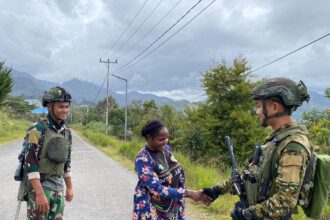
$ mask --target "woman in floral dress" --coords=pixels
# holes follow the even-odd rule
[[[151,120],[141,129],[141,135],[146,139],[147,143],[138,154],[135,161],[135,169],[139,180],[135,189],[134,202],[134,207],[133,220],[178,220],[185,219],[184,205],[186,197],[193,199],[195,201],[200,201],[207,205],[212,201],[201,191],[189,190],[185,188],[185,179],[183,169],[178,161],[174,157],[172,150],[168,144],[168,140],[169,134],[168,130],[162,122],[158,120]]]

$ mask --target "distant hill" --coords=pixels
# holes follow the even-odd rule
[[[58,85],[57,83],[41,80],[35,78],[31,75],[27,73],[13,70],[12,75],[14,79],[14,84],[13,89],[11,95],[16,95],[14,96],[22,95],[28,98],[40,98],[44,91],[51,87]],[[80,103],[96,103],[105,97],[106,91],[104,88],[99,93],[99,86],[92,83],[74,78],[70,80],[65,82],[61,85],[69,91],[74,99],[75,102]],[[179,109],[183,109],[186,105],[191,104],[186,100],[176,101],[167,97],[162,97],[151,94],[146,94],[135,91],[130,91],[128,94],[128,103],[135,99],[143,101],[152,99],[156,101],[157,104],[170,104],[174,106]],[[330,107],[330,100],[318,93],[313,91],[309,91],[311,98],[310,102],[308,104],[304,103],[302,107],[297,110],[293,115],[295,119],[299,120],[303,112],[307,112],[315,108],[322,110]],[[114,97],[120,106],[125,106],[125,94],[120,94],[110,90],[110,95]]]
[[[18,96],[22,95],[27,98],[40,98],[44,91],[51,87],[58,86],[62,86],[69,91],[73,98],[75,102],[80,103],[96,103],[105,97],[106,91],[104,88],[99,91],[99,86],[92,83],[74,78],[61,84],[56,83],[37,79],[28,73],[13,70],[12,75],[14,79],[14,85],[12,90],[11,95]],[[135,99],[143,101],[152,99],[156,101],[157,104],[163,104],[167,103],[175,106],[180,109],[183,109],[186,104],[189,104],[189,102],[185,100],[176,101],[167,97],[162,97],[151,94],[146,94],[135,91],[129,91],[128,94],[128,103]],[[120,94],[110,90],[110,95],[114,97],[119,105],[124,107],[125,103],[125,94]]]
[[[27,73],[14,70],[13,69],[12,74],[12,75],[14,79],[14,85],[12,90],[11,95],[18,96],[22,95],[26,97],[27,98],[38,98],[42,95],[44,91],[51,87],[56,86],[56,83],[40,80],[34,78],[34,77]]]
[[[324,110],[328,108],[330,108],[330,99],[329,99],[318,93],[313,91],[309,91],[309,93],[311,97],[310,101],[307,103],[303,103],[302,107],[298,108],[297,111],[293,113],[293,117],[297,120],[299,120],[304,112],[308,112],[315,108],[320,110]]]

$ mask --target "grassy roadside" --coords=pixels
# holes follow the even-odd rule
[[[138,140],[134,140],[127,142],[119,140],[114,137],[108,136],[98,131],[89,129],[85,129],[81,126],[74,125],[73,128],[91,143],[99,148],[101,151],[110,156],[131,171],[134,171],[134,160],[136,155],[140,150],[144,143]],[[219,181],[226,179],[230,173],[221,176],[218,170],[214,168],[208,168],[197,164],[193,164],[190,160],[179,152],[175,152],[175,157],[182,165],[185,171],[187,188],[194,189],[198,189],[214,185]],[[212,220],[219,219],[223,220],[230,219],[229,216],[230,211],[237,198],[234,196],[226,195],[218,199],[209,207],[187,200],[188,202],[187,210],[188,216],[194,216],[194,219],[199,219]]]
[[[13,140],[18,139],[23,139],[23,138],[25,135],[26,130],[30,125],[31,127],[31,122],[30,122],[23,120],[10,120],[5,126],[1,126],[0,129],[0,146],[5,144]]]
[[[128,142],[122,141],[114,137],[108,136],[104,134],[96,129],[85,128],[75,124],[74,129],[102,151],[117,161],[130,170],[134,172],[134,164],[133,162],[136,155],[142,147],[144,143],[136,139]],[[222,175],[219,170],[214,168],[205,166],[191,162],[187,157],[179,152],[175,152],[175,156],[182,165],[185,171],[187,188],[194,189],[200,189],[204,187],[212,186],[221,181],[228,179],[229,175],[228,169],[223,169]],[[196,219],[211,220],[221,219],[222,220],[230,219],[230,213],[234,204],[239,199],[235,196],[229,195],[223,195],[208,207],[192,202],[188,200],[187,213],[188,216],[192,216]],[[294,215],[294,219],[308,220],[309,219],[305,217],[302,210],[300,210],[298,215]],[[325,208],[324,213],[330,213],[330,207],[329,205]]]

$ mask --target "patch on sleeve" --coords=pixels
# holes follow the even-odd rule
[[[300,183],[301,175],[301,171],[303,164],[303,156],[301,155],[294,155],[284,154],[281,162],[282,162],[280,166],[279,173],[281,177],[282,181],[290,183]]]
[[[40,134],[37,130],[33,129],[35,130],[31,130],[29,134],[29,143],[32,144],[38,144],[40,138]]]

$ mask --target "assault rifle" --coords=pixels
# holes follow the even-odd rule
[[[15,181],[21,181],[23,180],[24,172],[24,160],[25,162],[24,154],[25,153],[21,152],[18,157],[19,163],[16,169],[14,177]]]
[[[248,204],[246,196],[246,193],[244,192],[243,183],[241,176],[238,171],[235,156],[233,150],[233,146],[231,140],[232,139],[228,136],[225,136],[225,142],[227,146],[231,162],[232,166],[232,170],[231,174],[232,184],[235,191],[238,196],[239,196],[240,200],[235,206],[235,208],[238,207],[244,209],[248,208]],[[233,212],[231,215],[232,219],[236,220],[238,218],[237,217]]]

